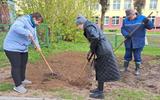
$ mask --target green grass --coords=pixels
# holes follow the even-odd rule
[[[105,100],[160,100],[160,95],[158,94],[151,93],[144,90],[135,89],[127,88],[122,88],[118,89],[115,89],[110,92],[105,93]],[[50,89],[50,92],[54,93],[52,94],[55,95],[63,99],[78,100],[85,100],[85,97],[81,96],[82,95],[78,95],[74,93],[72,93],[74,92],[63,88],[57,88],[55,89]]]
[[[154,47],[145,46],[142,52],[142,55],[155,56],[160,56],[160,48]],[[124,47],[123,46],[119,48],[115,53],[117,55],[124,55],[125,51]]]
[[[72,100],[84,100],[84,97],[78,94],[76,94],[72,91],[62,88],[57,88],[55,89],[51,89],[50,92],[51,92],[55,95],[63,99]]]
[[[53,53],[53,55],[59,52],[70,51],[74,51],[87,52],[89,49],[89,44],[87,42],[81,43],[83,42],[79,43],[81,42],[77,43],[76,41],[76,43],[72,42],[64,42],[62,41],[58,43],[53,45],[48,48],[43,47],[42,50],[45,56],[52,55]],[[160,48],[152,47],[148,46],[147,45],[144,49],[142,54],[145,55],[156,56],[160,56]],[[32,48],[30,48],[29,51],[29,62],[34,63],[40,59],[41,59],[41,57],[38,52],[37,52]],[[9,64],[8,60],[3,51],[0,51],[0,68],[5,66]],[[124,53],[124,48],[123,46],[119,48],[115,53],[117,55],[122,55],[123,57]]]
[[[104,30],[104,32],[108,33],[121,33],[121,31],[117,29],[114,29],[113,32],[110,32],[113,30],[111,30],[107,29],[109,30]],[[159,30],[158,33],[156,30],[155,32],[153,28],[152,32],[148,31],[147,34],[160,34]]]
[[[106,100],[160,100],[160,95],[150,93],[146,91],[135,89],[122,88],[120,89],[116,89],[111,92],[106,94]]]
[[[8,91],[12,90],[13,86],[12,84],[8,83],[0,83],[0,90],[1,92]]]

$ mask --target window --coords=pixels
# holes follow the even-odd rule
[[[119,16],[113,16],[112,19],[112,25],[118,25],[119,23]]]
[[[156,9],[157,7],[157,0],[150,0],[150,9]]]
[[[92,10],[96,10],[96,11],[100,9],[100,5],[97,3],[95,4],[91,4],[92,6],[91,5]],[[89,6],[90,6],[90,4],[86,5]]]
[[[96,4],[95,7],[96,10],[99,10],[99,4]]]
[[[123,16],[123,21],[126,17],[127,16]]]
[[[109,25],[109,17],[107,16],[105,16],[104,21],[104,25]]]
[[[131,7],[132,0],[125,0],[124,3],[124,9],[130,9]]]
[[[93,22],[97,24],[98,24],[98,18],[99,20],[98,16],[94,16],[93,18]]]
[[[155,16],[152,16],[149,18],[152,22],[153,24],[155,21]]]
[[[115,10],[119,10],[120,8],[120,0],[114,0],[113,3],[113,9]]]

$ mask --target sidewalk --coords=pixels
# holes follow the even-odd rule
[[[39,98],[25,97],[19,97],[5,96],[0,96],[0,100],[63,100],[59,98],[60,99],[56,98],[45,98],[41,97],[43,98]]]

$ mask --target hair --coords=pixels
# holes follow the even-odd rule
[[[40,20],[42,24],[43,20],[43,19],[42,15],[38,12],[36,12],[31,14],[33,18],[37,19],[35,20]]]

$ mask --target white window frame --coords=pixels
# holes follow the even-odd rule
[[[149,5],[150,9],[156,9],[157,7],[158,0],[150,0],[150,4]]]
[[[124,9],[130,9],[132,4],[132,0],[124,0]]]
[[[104,19],[104,25],[109,25],[109,16],[105,16]]]
[[[121,2],[121,0],[113,0],[113,10],[120,10]]]
[[[119,25],[120,21],[120,17],[118,16],[113,16],[112,19],[112,25]]]
[[[152,23],[155,23],[155,16],[150,16],[149,20],[150,19],[151,22],[152,20]]]

